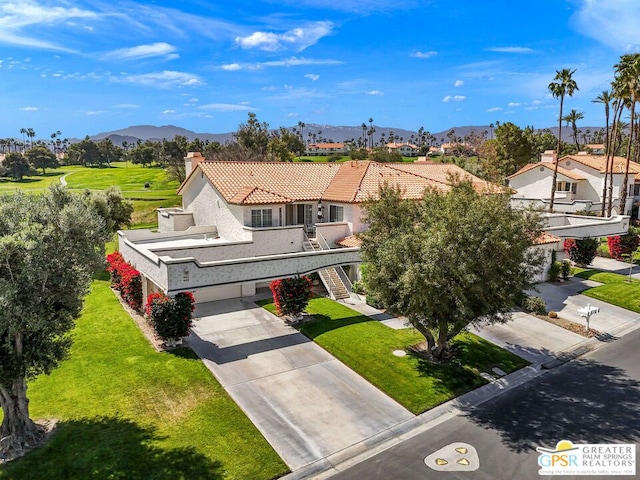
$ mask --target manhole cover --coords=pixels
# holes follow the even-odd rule
[[[406,356],[406,351],[402,350],[395,350],[394,349],[393,354],[398,357],[402,357]]]

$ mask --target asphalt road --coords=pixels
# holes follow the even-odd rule
[[[542,476],[538,474],[538,453],[536,447],[554,448],[559,440],[569,440],[575,443],[639,443],[640,437],[640,329],[620,339],[615,340],[591,354],[557,368],[460,416],[451,419],[382,453],[333,476],[333,480],[392,479],[472,479],[511,480],[573,478],[640,478],[640,468],[636,468],[638,477],[612,476]],[[475,471],[440,472],[425,466],[425,457],[454,442],[464,442],[476,448],[479,459],[479,468]],[[636,444],[636,456],[640,457]]]

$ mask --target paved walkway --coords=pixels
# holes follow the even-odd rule
[[[197,313],[202,317],[195,321],[189,344],[287,464],[294,471],[372,437],[414,417],[410,412],[378,390],[317,345],[273,315],[253,303],[235,299],[199,305]]]

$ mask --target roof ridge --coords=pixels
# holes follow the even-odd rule
[[[415,176],[422,179],[425,179],[442,184],[443,185],[449,186],[449,184],[443,181],[416,173],[391,166],[396,164],[396,162],[392,163],[379,164],[382,165],[387,166],[392,169],[400,172]],[[441,164],[444,165],[451,165],[449,164]],[[432,164],[435,165],[439,165],[437,164]]]

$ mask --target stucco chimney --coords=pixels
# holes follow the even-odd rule
[[[541,155],[541,163],[554,163],[556,159],[556,154],[554,150],[545,150]]]
[[[188,152],[186,157],[184,158],[185,164],[185,177],[188,177],[191,172],[195,167],[199,163],[205,160],[205,159],[200,152]]]

